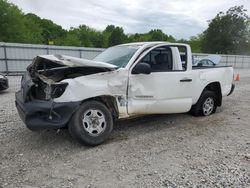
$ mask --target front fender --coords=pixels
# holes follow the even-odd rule
[[[127,87],[128,76],[127,75],[127,71],[123,70],[117,70],[109,72],[108,72],[91,75],[79,77],[72,79],[66,79],[61,82],[67,82],[68,84],[67,88],[66,88],[64,93],[58,98],[55,99],[56,102],[80,101],[90,98],[103,95],[109,95],[113,96],[120,95],[126,95]]]
[[[84,76],[72,79],[67,79],[62,81],[69,83],[63,94],[58,98],[53,99],[56,102],[74,102],[88,100],[88,99],[103,96],[111,96],[116,98],[116,100],[119,112],[119,116],[125,116],[127,112],[127,97],[126,93],[127,93],[128,75],[126,70],[118,70],[114,71],[102,73],[92,75]]]

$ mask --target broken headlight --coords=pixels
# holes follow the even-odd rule
[[[63,83],[53,84],[51,86],[51,97],[53,98],[57,98],[61,96],[64,92],[66,88],[68,85],[69,84],[65,82],[61,82]]]
[[[46,100],[52,99],[53,98],[57,98],[61,96],[64,92],[68,84],[69,83],[62,82],[60,83],[55,83],[50,85],[48,84],[45,89],[44,91],[46,96],[45,95]]]

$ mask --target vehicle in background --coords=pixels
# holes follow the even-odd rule
[[[233,92],[234,87],[233,82],[233,68],[230,66],[192,67],[192,54],[190,46],[186,44],[162,42],[146,42],[142,43],[132,43],[115,46],[107,49],[92,60],[78,58],[61,55],[46,55],[38,56],[34,59],[32,64],[28,66],[27,71],[21,81],[21,90],[16,93],[16,106],[20,116],[30,130],[45,129],[58,129],[68,127],[70,134],[82,144],[96,145],[100,144],[106,140],[112,131],[114,121],[118,119],[139,116],[137,115],[156,114],[185,113],[190,111],[195,116],[207,116],[213,114],[218,106],[222,106],[222,97],[229,95]]]
[[[0,74],[0,91],[5,90],[9,87],[8,78],[5,76]]]
[[[214,66],[218,65],[221,59],[221,56],[219,55],[208,55],[208,56],[200,58],[193,58],[193,66]]]

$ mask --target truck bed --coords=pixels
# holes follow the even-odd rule
[[[216,68],[220,68],[231,67],[233,66],[192,66],[192,70],[203,69],[207,69]]]

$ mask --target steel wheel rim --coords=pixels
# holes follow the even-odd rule
[[[106,123],[104,113],[102,111],[95,109],[89,109],[87,110],[86,110],[83,116],[82,120],[82,124],[85,131],[92,136],[98,136],[102,133],[103,133],[106,128]]]
[[[213,112],[214,106],[214,99],[210,97],[208,97],[203,104],[203,109],[202,107],[203,113],[205,116],[209,115]]]

